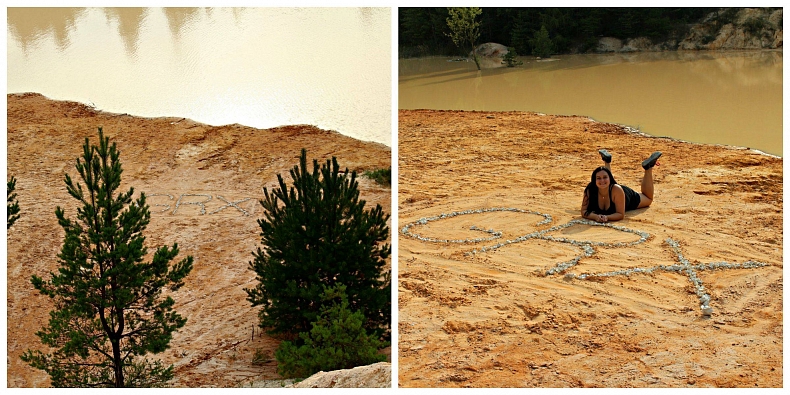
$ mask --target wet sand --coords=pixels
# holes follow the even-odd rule
[[[743,148],[696,144],[638,135],[618,125],[595,122],[585,117],[555,116],[521,112],[399,111],[399,231],[399,258],[399,386],[413,387],[782,387],[783,363],[782,160]],[[593,169],[602,164],[597,149],[606,147],[614,156],[612,167],[616,181],[638,190],[643,172],[639,163],[656,149],[664,152],[655,174],[655,201],[651,207],[630,212],[614,228],[570,222],[580,218],[581,195]],[[708,295],[713,313],[707,317],[701,310],[701,295]],[[726,262],[730,268],[707,269],[700,264]],[[690,279],[696,275],[701,293]],[[608,277],[583,275],[615,273]],[[664,270],[675,265],[682,270]]]

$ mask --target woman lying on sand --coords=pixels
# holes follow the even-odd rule
[[[595,169],[592,173],[590,182],[585,189],[581,210],[582,217],[588,219],[604,223],[624,219],[624,212],[650,206],[653,196],[653,179],[652,170],[662,153],[658,150],[641,163],[645,171],[641,185],[641,194],[626,186],[617,184],[611,172],[611,162],[612,156],[604,148],[598,151],[605,164]],[[589,197],[597,197],[592,199]]]

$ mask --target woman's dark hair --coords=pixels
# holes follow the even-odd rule
[[[610,181],[610,189],[613,184],[617,184],[610,170],[603,166],[601,166],[595,169],[594,169],[591,175],[591,181],[586,187],[584,192],[588,202],[586,211],[585,216],[590,214],[591,212],[600,210],[597,197],[598,192],[598,188],[596,184],[596,173],[602,170],[607,173]]]

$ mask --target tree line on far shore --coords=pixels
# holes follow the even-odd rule
[[[674,38],[680,38],[688,31],[690,24],[696,23],[711,13],[716,12],[722,23],[727,23],[725,19],[734,17],[735,13],[709,7],[646,8],[528,8],[502,7],[498,8],[482,8],[482,13],[478,18],[480,35],[478,43],[494,42],[514,48],[520,54],[531,54],[537,44],[535,37],[545,31],[550,39],[554,54],[569,53],[582,53],[594,50],[600,37],[613,37],[621,39],[647,37],[654,41],[662,41]],[[419,8],[403,7],[398,10],[399,57],[408,57],[442,55],[449,56],[468,54],[452,42],[448,25],[448,8],[441,7]]]

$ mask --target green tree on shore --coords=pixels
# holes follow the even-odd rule
[[[356,172],[341,172],[335,157],[321,166],[314,159],[312,174],[308,169],[305,149],[302,149],[299,164],[289,171],[294,185],[288,189],[282,176],[278,174],[279,187],[271,191],[264,187],[265,198],[259,202],[264,209],[264,218],[258,220],[263,248],[253,252],[254,259],[248,267],[256,273],[258,284],[253,288],[245,290],[253,306],[261,306],[260,325],[271,333],[296,334],[309,331],[321,312],[324,289],[340,283],[345,284],[350,308],[366,316],[364,328],[379,337],[386,334],[390,324],[390,272],[384,271],[385,261],[391,251],[390,245],[384,242],[390,233],[386,222],[390,215],[385,215],[379,205],[372,209],[365,209],[365,200],[360,200]]]
[[[146,253],[143,232],[151,219],[144,193],[134,202],[132,187],[126,192],[119,191],[122,169],[116,144],[110,145],[99,127],[99,145],[91,146],[87,137],[83,146],[82,160],[77,159],[76,168],[84,184],[75,183],[67,173],[65,179],[67,193],[79,202],[76,220],[70,220],[59,206],[55,214],[66,235],[58,259],[59,267],[57,273],[50,272],[49,281],[33,275],[32,284],[38,291],[52,299],[54,306],[48,325],[36,333],[44,345],[55,350],[49,353],[28,349],[20,358],[34,367],[46,371],[54,387],[163,387],[173,376],[173,366],[165,367],[160,361],[144,358],[147,353],[160,353],[168,348],[173,332],[185,325],[186,320],[173,310],[174,300],[170,295],[163,295],[163,290],[177,291],[192,268],[193,257],[189,256],[174,265],[168,265],[178,254],[177,246],[157,248],[150,262],[142,261]]]
[[[481,8],[475,7],[450,7],[448,10],[449,15],[446,20],[450,31],[447,35],[452,39],[453,43],[464,51],[467,45],[471,48],[472,57],[478,70],[481,69],[476,51],[476,42],[480,35],[480,22],[475,18],[482,13]]]
[[[710,7],[642,7],[634,8],[612,7],[490,7],[481,14],[479,26],[479,42],[493,42],[515,47],[520,54],[528,54],[533,51],[529,42],[535,32],[545,26],[553,43],[553,54],[594,52],[600,37],[614,37],[622,40],[639,37],[647,37],[655,42],[666,41],[681,41],[691,25],[702,22],[715,12],[724,17],[714,19],[721,25],[732,22],[726,15],[734,16],[741,9],[729,8],[725,9]],[[399,56],[404,57],[439,55],[448,56],[454,53],[457,47],[446,32],[448,8],[422,7],[398,7]]]
[[[540,30],[535,32],[532,40],[530,41],[533,48],[532,53],[533,55],[538,57],[545,58],[550,57],[553,51],[553,44],[549,36],[548,31],[545,26],[541,26]]]
[[[508,47],[508,51],[503,57],[502,65],[503,64],[504,64],[508,67],[514,67],[518,65],[522,65],[523,63],[524,62],[518,61],[517,57],[518,55],[514,47]]]
[[[331,288],[326,288],[322,297],[322,307],[318,319],[313,323],[309,332],[299,333],[299,342],[283,341],[275,353],[278,364],[278,373],[282,376],[300,378],[308,377],[318,372],[345,369],[386,361],[386,356],[377,351],[386,346],[386,343],[367,333],[364,327],[365,318],[361,311],[350,311],[345,288],[341,283]],[[299,347],[296,343],[303,343]]]

